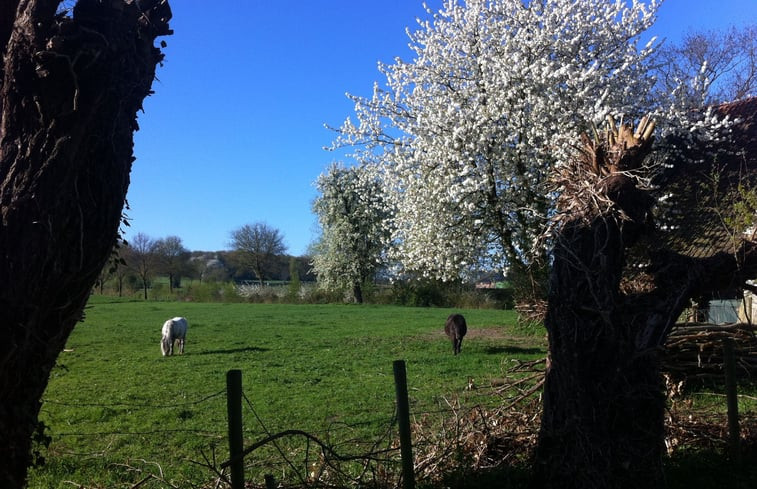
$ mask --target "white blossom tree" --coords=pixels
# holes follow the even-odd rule
[[[363,286],[373,279],[378,269],[385,264],[385,252],[389,233],[388,224],[391,211],[386,202],[383,183],[370,166],[348,167],[335,163],[317,179],[316,186],[320,194],[313,204],[313,210],[317,214],[322,234],[312,261],[313,269],[321,286],[329,290],[349,290],[356,302],[363,303]]]
[[[386,89],[375,87],[372,98],[354,98],[358,123],[346,120],[334,145],[357,145],[356,157],[361,160],[380,160],[388,169],[387,185],[395,199],[396,211],[392,241],[397,244],[396,258],[408,269],[436,278],[455,279],[468,267],[483,260],[518,273],[545,256],[545,248],[535,244],[549,218],[553,196],[546,187],[549,169],[562,160],[588,122],[601,120],[610,112],[630,113],[647,110],[650,102],[645,97],[653,85],[646,62],[653,48],[637,45],[643,32],[653,23],[656,5],[626,2],[549,0],[524,3],[518,0],[448,2],[432,19],[421,22],[419,31],[409,34],[415,58],[408,62],[399,59],[379,68],[386,77]]]

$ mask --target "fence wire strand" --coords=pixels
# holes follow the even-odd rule
[[[222,390],[208,395],[196,400],[169,404],[156,404],[134,403],[95,403],[71,402],[61,401],[47,398],[43,399],[43,403],[47,403],[52,404],[71,407],[88,407],[140,409],[165,409],[178,408],[197,405],[204,403],[217,397],[226,396],[226,390]]]

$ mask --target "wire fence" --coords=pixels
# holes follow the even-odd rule
[[[137,402],[133,403],[123,402],[108,403],[102,402],[80,402],[64,401],[48,398],[43,399],[44,407],[42,411],[53,417],[55,410],[51,407],[58,406],[76,409],[80,416],[85,419],[92,416],[95,410],[99,410],[103,417],[139,418],[142,413],[154,413],[158,411],[165,411],[167,416],[192,416],[187,409],[214,402],[219,403],[224,402],[226,394],[225,389],[193,400],[168,404],[162,403],[151,403]],[[210,435],[215,434],[226,425],[226,420],[220,412],[218,418],[203,418],[202,424],[209,427],[204,429],[198,428],[164,428],[156,427],[149,429],[134,430],[128,429],[121,430],[71,431],[57,431],[53,434],[57,439],[114,436],[141,436],[163,434],[189,433]],[[69,422],[70,426],[75,426],[75,422]]]
[[[408,477],[403,472],[397,403],[389,398],[372,407],[375,415],[358,420],[332,419],[315,429],[277,428],[261,414],[259,408],[267,400],[255,398],[242,390],[240,394],[240,407],[245,423],[241,434],[244,454],[242,471],[249,487],[270,487],[274,480],[277,487],[399,487]],[[461,474],[513,466],[530,457],[535,446],[539,427],[540,395],[545,363],[541,360],[517,365],[507,372],[509,380],[502,385],[470,386],[471,392],[465,399],[440,397],[433,404],[408,397],[410,426],[412,433],[412,473],[420,483],[435,484],[451,473]],[[55,411],[54,406],[78,409],[83,417],[104,414],[136,418],[149,414],[152,418],[188,416],[186,427],[77,431],[73,422],[71,430],[53,433],[57,440],[99,439],[102,448],[85,452],[75,443],[66,456],[95,458],[114,451],[114,439],[126,446],[141,437],[160,438],[160,446],[170,449],[184,444],[192,447],[193,455],[180,462],[201,469],[201,480],[181,481],[171,473],[170,461],[126,458],[119,468],[135,473],[129,488],[192,487],[203,489],[233,487],[230,469],[234,457],[229,450],[228,391],[224,389],[175,403],[123,402],[72,402],[45,398],[45,409]],[[695,433],[702,441],[724,450],[729,449],[727,432],[703,431],[704,426],[725,426],[724,416],[702,423],[700,418],[684,417],[673,400],[668,418],[668,438],[683,446],[685,433]],[[741,413],[741,437],[757,435],[757,421],[753,410]],[[192,420],[191,410],[201,408],[203,414]],[[131,426],[127,418],[120,426]],[[731,441],[739,434],[731,430]],[[89,486],[71,481],[74,486]]]
[[[443,398],[443,403],[433,406],[422,406],[416,401],[410,403],[404,372],[404,361],[394,363],[397,396],[388,415],[374,422],[383,431],[369,441],[364,437],[347,437],[344,432],[353,430],[354,426],[344,425],[338,431],[332,426],[320,435],[299,430],[271,431],[266,428],[253,403],[242,391],[240,371],[238,387],[229,386],[230,459],[207,468],[216,474],[216,484],[228,484],[233,488],[252,487],[243,483],[247,475],[259,484],[264,481],[267,487],[291,487],[393,487],[414,488],[416,479],[424,483],[435,483],[443,476],[464,466],[470,471],[501,466],[526,457],[535,444],[538,427],[538,398],[521,403],[516,410],[513,402],[505,402],[495,409]],[[243,404],[253,423],[264,428],[265,436],[245,445],[234,432],[242,432],[241,416],[232,412],[236,403]],[[531,375],[519,378],[507,397],[508,401],[514,396],[522,402],[535,395],[543,375]],[[503,396],[504,389],[488,389],[486,396]],[[544,362],[532,362],[531,368]],[[499,448],[507,444],[506,453]],[[237,388],[241,394],[232,394]]]
[[[91,459],[118,460],[112,465],[133,475],[129,487],[183,487],[222,488],[231,484],[228,468],[228,417],[226,411],[227,393],[226,389],[175,402],[83,402],[45,398],[43,409],[49,418],[56,418],[54,437],[56,441],[55,456],[82,460]],[[314,422],[304,429],[276,426],[280,421],[260,415],[260,408],[268,401],[243,392],[242,401],[244,420],[243,439],[248,451],[244,464],[244,472],[253,487],[262,486],[266,474],[274,476],[279,487],[321,486],[327,483],[336,487],[361,486],[396,487],[403,480],[396,403],[390,396],[380,399],[370,406],[370,414],[355,416],[338,413],[321,423]],[[437,465],[453,455],[448,449],[451,438],[457,438],[454,448],[458,457],[485,459],[482,454],[473,454],[473,448],[480,453],[484,444],[481,437],[465,442],[462,425],[478,426],[490,437],[502,426],[485,418],[493,414],[483,405],[500,404],[510,398],[492,389],[480,390],[471,386],[465,408],[459,399],[438,398],[430,403],[410,396],[408,400],[416,462],[413,470],[421,480],[427,479]],[[78,419],[118,418],[117,428],[77,430],[77,418],[61,422],[65,415],[59,408],[75,412]],[[179,425],[146,427],[144,419],[180,418],[187,415],[186,422]],[[177,467],[182,464],[199,468],[202,480],[188,480]],[[136,455],[124,447],[139,446],[143,438],[151,438],[148,445],[153,453]],[[192,453],[177,461],[174,456],[188,446]],[[87,487],[88,481],[71,481],[72,486]],[[155,453],[161,451],[169,454],[162,458]],[[60,425],[68,425],[72,429],[62,430]],[[499,396],[493,403],[492,396]]]

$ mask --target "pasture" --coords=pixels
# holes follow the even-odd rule
[[[545,348],[544,330],[518,326],[514,311],[490,310],[463,310],[469,326],[460,355],[455,356],[442,328],[451,309],[334,305],[240,304],[120,301],[94,296],[84,318],[74,331],[51,376],[40,417],[53,441],[42,453],[47,463],[31,472],[29,488],[128,487],[170,487],[148,477],[153,473],[176,487],[200,487],[214,476],[201,464],[207,457],[221,463],[228,455],[226,413],[225,376],[229,369],[243,370],[245,440],[249,443],[274,432],[290,429],[304,430],[348,449],[346,440],[361,440],[369,444],[386,432],[394,412],[393,359],[406,360],[412,414],[439,411],[452,401],[471,406],[493,406],[502,402],[487,389],[471,389],[501,378],[514,359],[529,360],[543,357]],[[162,323],[173,316],[185,316],[189,323],[185,355],[162,357],[159,342]]]

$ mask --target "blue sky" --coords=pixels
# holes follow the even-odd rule
[[[420,0],[313,0],[268,1],[254,0],[172,1],[174,35],[167,38],[166,58],[153,85],[154,95],[147,98],[139,118],[140,130],[135,135],[135,161],[128,195],[130,224],[126,239],[141,231],[154,239],[178,235],[189,250],[215,251],[229,249],[230,232],[248,223],[263,222],[280,230],[291,255],[302,255],[317,236],[316,219],[310,208],[316,193],[313,182],[338,155],[323,150],[335,137],[324,125],[338,126],[353,110],[344,92],[370,96],[374,80],[383,83],[376,62],[390,62],[397,56],[408,58],[406,27],[416,28],[415,18],[426,15]],[[665,0],[652,33],[675,42],[686,31],[757,23],[757,0]],[[442,0],[430,0],[426,3],[437,10]]]

